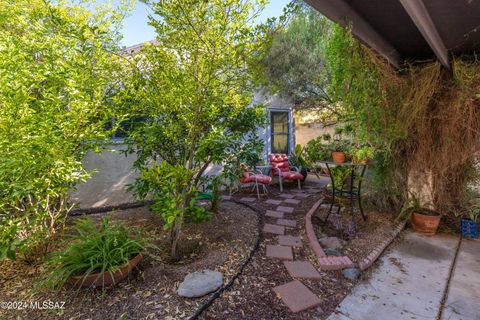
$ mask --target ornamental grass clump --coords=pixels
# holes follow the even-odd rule
[[[127,265],[131,259],[143,252],[148,248],[155,248],[155,246],[142,237],[139,230],[134,230],[135,234],[134,236],[121,224],[109,222],[108,218],[103,218],[99,227],[90,219],[81,219],[77,221],[75,225],[76,233],[70,237],[71,241],[64,250],[54,253],[48,262],[49,266],[48,275],[45,279],[41,281],[41,287],[56,289],[62,288],[72,276],[86,276],[99,273],[99,280],[104,273],[108,272],[113,279],[114,272]]]

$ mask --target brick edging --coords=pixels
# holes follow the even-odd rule
[[[347,268],[351,268],[356,266],[348,256],[326,256],[315,234],[311,220],[314,213],[323,202],[323,197],[313,205],[306,215],[305,226],[307,236],[310,246],[318,258],[319,263],[322,270],[341,270]],[[362,271],[370,267],[378,258],[388,245],[393,241],[406,225],[406,220],[398,224],[394,231],[393,235],[383,241],[370,252],[368,256],[358,263],[358,266]]]
[[[358,266],[362,271],[368,268],[376,261],[386,248],[398,235],[403,229],[404,228],[406,224],[406,220],[401,222],[400,222],[395,229],[393,235],[383,241],[372,250],[368,255],[368,256],[358,263]]]

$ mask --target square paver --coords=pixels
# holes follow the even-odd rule
[[[276,258],[284,260],[293,260],[293,253],[292,248],[287,246],[271,245],[267,245],[266,248],[266,256],[270,258]]]
[[[297,222],[295,221],[297,220],[282,219],[278,219],[276,223],[276,224],[288,227],[296,227]]]
[[[271,210],[267,210],[265,214],[266,216],[276,218],[283,218],[284,216],[284,212],[275,211]]]
[[[297,198],[303,199],[306,198],[307,198],[311,195],[309,194],[302,193],[298,193],[294,196]]]
[[[278,241],[280,245],[285,246],[298,247],[302,247],[302,241],[300,237],[285,235],[279,235],[278,237]]]
[[[269,200],[265,201],[265,203],[269,204],[278,205],[282,203],[282,200],[267,199]]]
[[[282,193],[283,194],[281,194],[278,196],[286,199],[290,199],[294,198],[294,195]]]
[[[271,233],[280,235],[284,235],[285,231],[285,227],[283,226],[271,224],[265,224],[264,227],[263,231],[267,233]]]
[[[244,197],[240,199],[240,201],[247,202],[253,202],[257,199],[256,198],[250,197]]]
[[[306,261],[284,261],[284,264],[286,268],[290,275],[294,278],[317,279],[318,279],[322,278],[320,274],[310,262]]]
[[[284,202],[287,203],[296,205],[300,203],[300,200],[294,199],[285,199]]]
[[[229,200],[233,197],[230,195],[221,195],[220,198],[224,200]]]
[[[320,299],[304,285],[300,281],[296,280],[286,284],[273,288],[274,291],[282,300],[292,312],[299,312],[318,305],[321,303]]]
[[[283,206],[279,206],[276,208],[276,212],[277,211],[288,213],[292,213],[294,210],[294,208],[290,207]]]

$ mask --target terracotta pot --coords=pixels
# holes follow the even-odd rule
[[[413,212],[411,216],[411,221],[413,229],[418,232],[428,235],[434,235],[438,228],[440,222],[441,216],[439,215],[429,215],[416,212]]]
[[[135,268],[138,263],[142,258],[142,254],[139,254],[129,261],[129,263],[119,269],[111,274],[108,272],[91,274],[87,276],[72,276],[68,279],[68,283],[76,286],[87,287],[108,287],[117,284],[127,277],[133,268]]]
[[[343,152],[339,152],[336,151],[332,152],[332,157],[334,162],[337,163],[344,163],[346,159],[346,154]]]

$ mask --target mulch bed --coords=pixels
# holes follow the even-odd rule
[[[335,227],[331,220],[336,212],[336,207],[333,208],[328,220],[329,221],[325,221],[330,204],[320,206],[316,215],[312,219],[312,223],[318,240],[324,237],[336,237],[345,241],[345,245],[341,249],[337,249],[341,254],[348,256],[355,264],[367,257],[370,252],[374,248],[384,240],[392,236],[397,225],[399,223],[395,221],[395,217],[392,213],[373,211],[366,211],[367,220],[365,222],[357,209],[355,213],[356,229],[356,233],[352,235],[348,233],[348,226],[351,220],[351,215],[349,210],[343,208],[340,212],[340,221],[339,226]]]
[[[188,273],[205,269],[217,270],[223,273],[225,284],[236,273],[254,246],[258,232],[258,218],[256,213],[243,205],[227,202],[222,202],[218,213],[208,222],[194,225],[190,224],[185,225],[180,250],[183,257],[177,261],[170,261],[166,247],[167,233],[163,230],[161,220],[145,207],[118,211],[110,214],[112,220],[123,220],[127,225],[144,227],[147,233],[158,240],[157,245],[164,249],[153,258],[145,257],[140,263],[137,270],[133,271],[128,280],[113,288],[104,291],[92,289],[78,290],[65,288],[58,292],[41,292],[31,296],[27,295],[38,277],[42,274],[43,268],[42,264],[30,265],[19,262],[4,261],[0,266],[0,301],[65,301],[65,310],[0,310],[0,318],[15,319],[188,319],[211,295],[196,299],[188,299],[177,296],[176,291],[179,284]],[[101,219],[102,214],[88,215],[93,219]]]
[[[267,244],[278,244],[277,236],[265,234],[259,249],[241,275],[229,289],[224,292],[202,316],[203,320],[232,319],[325,319],[332,312],[354,285],[352,281],[345,279],[340,271],[320,272],[323,277],[319,280],[300,280],[321,299],[322,303],[317,307],[297,313],[292,313],[275,294],[272,289],[276,286],[284,284],[293,280],[280,260],[267,258],[265,254]],[[285,219],[293,219],[297,221],[297,228],[287,229],[286,234],[302,237],[303,247],[294,249],[295,260],[310,261],[319,270],[317,258],[309,246],[305,231],[305,214],[320,197],[320,193],[314,193],[307,198],[303,199],[292,214],[285,214]],[[257,201],[251,204],[264,212],[268,209],[273,209],[276,207],[266,204],[262,201]],[[281,200],[279,191],[275,186],[271,186],[268,198]],[[295,185],[291,184],[284,189],[287,194],[291,190],[296,189]],[[265,217],[265,223],[275,223],[275,218]],[[235,199],[239,199],[249,193],[244,193],[233,196]]]

